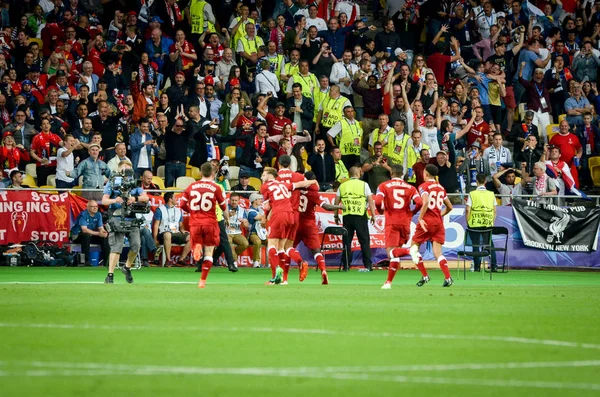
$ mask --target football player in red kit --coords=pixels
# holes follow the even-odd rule
[[[308,263],[304,261],[298,252],[294,247],[293,243],[300,224],[299,220],[300,218],[299,208],[300,198],[300,190],[293,190],[291,193],[291,204],[294,214],[294,222],[292,227],[291,238],[287,240],[283,251],[278,253],[280,267],[283,269],[283,281],[287,282],[290,265],[290,261],[294,260],[299,267],[299,281],[303,282],[308,273]],[[305,181],[306,179],[304,175],[290,170],[291,158],[287,155],[283,155],[278,159],[279,167],[277,180],[281,182],[290,183]]]
[[[411,243],[410,254],[414,262],[422,274],[422,279],[416,284],[419,288],[430,280],[427,271],[424,266],[422,257],[419,252],[419,248],[421,244],[428,241],[432,241],[433,252],[444,275],[445,279],[443,286],[448,287],[452,285],[453,281],[450,275],[446,258],[442,254],[442,246],[445,241],[445,229],[443,223],[443,217],[449,213],[453,208],[444,188],[435,179],[438,174],[438,168],[434,165],[428,164],[423,172],[425,182],[419,186],[419,190],[423,204],[420,213],[414,236]],[[441,209],[445,204],[445,210]]]
[[[315,207],[319,206],[328,211],[343,210],[343,205],[332,205],[323,200],[319,194],[319,189],[318,185],[312,185],[300,191],[299,210],[299,224],[302,226],[297,230],[293,244],[294,248],[302,241],[308,249],[312,252],[317,263],[318,268],[321,272],[322,280],[322,284],[325,285],[329,283],[325,265],[325,260],[320,250],[319,231],[316,222],[315,211]],[[306,180],[316,180],[315,174],[311,171],[305,174]]]
[[[410,235],[410,227],[413,214],[417,212],[422,206],[422,201],[415,188],[400,178],[403,176],[403,166],[395,164],[391,166],[391,173],[392,179],[379,185],[375,200],[377,206],[379,201],[384,205],[385,213],[385,234],[386,248],[390,261],[388,269],[388,277],[381,289],[391,289],[391,285],[400,264],[400,257],[410,254],[410,250],[406,248],[401,247],[408,242]],[[415,211],[411,210],[410,206],[413,200],[416,206]]]
[[[220,239],[220,231],[216,216],[215,209],[217,205],[222,209],[225,223],[229,224],[229,213],[226,209],[226,202],[221,188],[213,181],[214,177],[213,167],[209,161],[201,165],[202,179],[191,184],[184,192],[181,199],[181,208],[190,214],[190,232],[191,244],[194,248],[198,244],[204,247],[204,259],[201,267],[202,271],[198,287],[205,288],[207,277],[213,263],[213,252],[215,247],[219,245]]]
[[[319,183],[317,181],[281,182],[277,180],[278,174],[274,168],[266,167],[261,177],[263,184],[260,191],[264,198],[263,207],[267,214],[268,228],[268,235],[267,252],[272,274],[272,278],[268,284],[275,284],[280,281],[276,278],[276,270],[280,263],[279,257],[279,253],[283,251],[288,240],[294,241],[295,225],[295,217],[291,202],[291,191]],[[287,285],[287,280],[281,284]]]

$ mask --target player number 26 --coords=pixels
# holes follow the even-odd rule
[[[190,202],[189,206],[192,211],[199,211],[199,210],[207,212],[211,210],[213,206],[213,202],[215,197],[214,193],[210,192],[206,192],[202,194],[196,191],[191,191],[190,195],[192,198]]]
[[[442,207],[444,203],[444,197],[443,195],[439,195],[437,194],[439,193],[434,191],[429,194],[429,199],[428,208],[431,209],[437,209],[441,210]]]

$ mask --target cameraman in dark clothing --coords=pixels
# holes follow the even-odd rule
[[[119,186],[124,183],[129,174],[131,179],[133,179],[133,171],[131,163],[127,161],[121,161],[118,166],[118,174],[123,176],[119,184],[120,185],[116,186],[117,177],[113,177],[105,186],[102,200],[102,204],[109,207],[109,211],[110,217],[107,225],[110,227],[108,240],[110,248],[109,265],[109,271],[104,283],[110,284],[114,283],[114,270],[118,263],[123,247],[125,234],[128,235],[130,247],[127,258],[126,264],[121,269],[125,276],[128,283],[132,283],[131,267],[140,249],[140,235],[139,224],[127,231],[122,231],[118,224],[124,222],[132,222],[136,217],[128,217],[127,214],[122,214],[124,200],[122,196],[127,196],[127,194],[119,190]],[[127,205],[131,205],[136,202],[147,203],[150,199],[141,187],[135,187],[135,180],[132,180],[133,186],[128,193]]]

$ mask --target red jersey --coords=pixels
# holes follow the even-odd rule
[[[241,128],[241,132],[242,136],[250,135],[254,135],[254,129],[253,125],[257,118],[255,117],[248,118],[243,115],[241,115],[238,120],[236,127]],[[246,141],[244,140],[237,140],[235,145],[245,149]]]
[[[319,189],[318,185],[312,185],[307,188],[300,190],[299,212],[300,214],[300,224],[303,225],[308,222],[315,223],[316,220],[315,215],[315,206],[321,206],[325,202],[319,194]]]
[[[291,190],[293,190],[293,184],[276,180],[272,180],[265,183],[261,186],[260,192],[264,199],[263,203],[269,203],[271,210],[276,213],[283,212],[293,213],[291,201]]]
[[[268,112],[265,118],[266,122],[267,120],[268,132],[269,136],[281,135],[283,129],[286,124],[292,124],[291,120],[285,117],[281,118],[281,119]]]
[[[443,220],[441,215],[445,200],[447,196],[445,190],[439,183],[434,180],[429,180],[419,186],[419,192],[421,197],[426,193],[429,195],[428,202],[424,202],[421,211],[426,211],[426,212],[423,218],[428,225],[443,225]]]
[[[301,182],[307,179],[301,174],[297,172],[294,172],[288,169],[280,169],[278,172],[278,181],[291,184],[295,182]],[[300,190],[291,190],[291,204],[294,211],[297,212],[299,211],[300,197],[301,194]]]
[[[36,155],[41,158],[46,158],[51,162],[46,166],[52,167],[57,165],[57,151],[59,147],[59,143],[63,140],[59,136],[51,132],[47,133],[41,132],[39,134],[35,135],[32,141],[31,149],[35,151]],[[37,167],[42,166],[41,162],[36,162]]]
[[[224,195],[222,190],[217,184],[210,180],[201,180],[191,184],[183,193],[181,199],[181,208],[190,214],[189,226],[208,225],[217,225],[216,209],[217,204],[223,210],[227,209]]]
[[[415,188],[399,178],[395,178],[379,185],[377,195],[382,196],[385,209],[385,224],[410,224],[413,214],[410,205],[412,200],[418,205],[421,200]]]
[[[181,46],[183,53],[190,54],[196,54],[194,47],[185,39]],[[193,66],[194,60],[184,56],[180,56],[181,61],[184,71]],[[177,50],[176,47],[176,42],[169,47],[169,54],[175,54]]]
[[[468,146],[472,145],[477,140],[481,145],[482,151],[487,143],[487,137],[490,132],[490,128],[488,123],[482,120],[480,123],[475,122],[470,129],[467,134],[467,144]]]
[[[569,166],[573,166],[573,159],[578,151],[581,149],[581,144],[577,136],[571,133],[566,134],[568,135],[562,135],[558,134],[554,135],[550,141],[550,144],[559,147],[561,151],[561,155],[560,160],[566,162]]]
[[[10,171],[18,169],[20,160],[29,161],[30,157],[27,151],[15,147],[10,149],[5,146],[0,146],[0,175],[4,172],[5,177],[9,178]]]

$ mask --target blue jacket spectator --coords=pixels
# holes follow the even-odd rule
[[[136,178],[139,178],[144,171],[148,170],[152,170],[152,156],[153,150],[159,148],[149,130],[149,125],[147,120],[142,119],[140,122],[140,128],[136,128],[135,132],[130,137],[129,146],[130,144],[131,157],[132,163]]]
[[[356,28],[356,24],[351,25],[344,28],[339,28],[339,23],[337,18],[330,18],[328,25],[328,30],[324,31],[319,31],[317,36],[322,38],[330,45],[332,52],[337,58],[341,59],[344,51],[345,45],[346,34],[350,32]]]
[[[146,51],[150,59],[150,62],[154,62],[157,64],[159,73],[162,73],[165,62],[165,59],[168,59],[169,51],[169,47],[174,44],[172,40],[168,38],[162,36],[161,30],[157,28],[153,30],[152,34],[150,39],[146,41]]]

